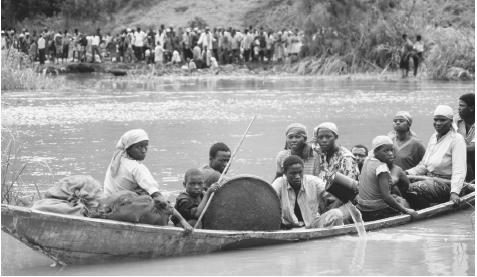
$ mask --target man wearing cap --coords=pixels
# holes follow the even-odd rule
[[[473,93],[463,94],[459,99],[458,116],[454,119],[457,126],[457,132],[463,136],[465,140],[467,147],[467,173],[466,180],[470,181],[475,179],[475,117],[475,94]]]
[[[425,148],[421,142],[417,138],[415,134],[411,129],[412,122],[412,118],[409,112],[405,111],[400,111],[396,113],[393,119],[393,126],[394,130],[388,136],[392,139],[394,144],[395,154],[394,164],[399,166],[404,170],[409,169],[417,165],[421,161],[423,156],[425,152]]]
[[[431,179],[417,182],[411,184],[406,197],[412,207],[417,209],[429,207],[433,203],[442,203],[451,200],[457,205],[460,203],[459,195],[462,189],[466,174],[466,144],[464,139],[461,134],[457,133],[457,127],[453,121],[454,113],[451,107],[444,105],[438,105],[434,112],[434,127],[436,131],[430,138],[423,159],[416,167],[406,170],[406,174],[411,175],[424,175],[432,177],[438,177],[450,180],[450,184]]]

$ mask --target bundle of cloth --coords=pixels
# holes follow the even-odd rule
[[[99,206],[102,195],[102,187],[100,183],[92,177],[87,175],[73,175],[62,179],[45,193],[44,198],[34,202],[32,209],[41,211],[80,216],[89,216],[96,213],[96,211]]]
[[[38,200],[33,204],[32,209],[42,211],[69,215],[108,219],[136,223],[140,223],[156,225],[167,225],[172,211],[167,207],[156,202],[148,195],[138,195],[137,193],[129,191],[122,191],[114,193],[106,197],[103,194],[102,185],[92,177],[87,175],[74,175],[62,179],[45,193],[43,199]]]

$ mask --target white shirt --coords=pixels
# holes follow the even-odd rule
[[[215,41],[215,39],[213,37],[212,33],[208,32],[210,33],[203,32],[205,33],[202,33],[199,39],[198,44],[202,44],[202,47],[207,47],[208,50],[212,50],[213,48],[213,41]]]
[[[453,192],[459,194],[463,186],[466,175],[467,166],[466,161],[466,144],[463,137],[452,129],[437,142],[437,133],[434,133],[431,137],[428,143],[424,157],[418,165],[406,171],[411,175],[424,175],[428,173],[447,176],[451,176],[451,193]]]
[[[99,46],[100,42],[100,37],[98,35],[94,35],[93,37],[92,35],[91,45],[95,46]]]
[[[121,163],[116,176],[112,177],[110,173],[110,168],[108,167],[105,178],[104,185],[104,196],[108,196],[116,192],[126,190],[135,192],[146,191],[150,195],[159,191],[158,184],[146,166],[136,160],[131,159],[124,157],[121,158]]]
[[[303,175],[302,185],[298,193],[298,199],[297,201],[306,227],[309,227],[312,222],[320,216],[320,209],[319,205],[323,198],[323,193],[325,190],[325,183],[318,177],[310,175]],[[278,194],[281,203],[282,213],[282,221],[286,224],[294,223],[297,224],[298,220],[294,212],[295,202],[297,198],[294,190],[288,182],[285,175],[276,179],[272,184],[272,186]]]
[[[146,34],[142,31],[138,32],[135,32],[134,35],[135,40],[134,41],[134,45],[137,47],[143,47],[144,45],[144,39],[146,38]]]
[[[46,42],[44,38],[42,37],[41,36],[38,40],[38,49],[45,49],[46,45]]]

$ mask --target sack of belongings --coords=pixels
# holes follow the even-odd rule
[[[138,195],[137,193],[129,191],[119,191],[101,200],[100,206],[96,215],[90,216],[92,217],[137,223],[142,223],[146,224],[159,225],[163,226],[168,224],[169,218],[172,212],[167,208],[160,207],[149,195]]]
[[[102,195],[102,187],[100,183],[89,175],[73,175],[62,179],[53,187],[46,192],[43,199],[36,201],[33,205],[32,209],[43,211],[70,215],[85,216],[90,216],[90,214],[94,213],[99,206],[99,200]]]

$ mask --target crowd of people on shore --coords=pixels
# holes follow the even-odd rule
[[[171,25],[167,27],[163,25],[156,29],[143,30],[139,27],[125,29],[115,34],[103,33],[98,29],[92,34],[80,33],[77,28],[72,32],[67,30],[61,31],[56,31],[45,29],[40,32],[34,31],[30,33],[24,28],[20,33],[13,30],[2,30],[2,49],[13,47],[28,55],[32,61],[38,61],[43,65],[47,59],[51,62],[102,62],[107,59],[113,62],[144,62],[150,64],[174,64],[185,65],[191,69],[215,66],[234,63],[283,61],[288,57],[292,58],[297,57],[303,44],[304,35],[303,31],[284,29],[280,31],[266,30],[262,27],[258,28],[251,26],[243,30],[228,28],[184,28],[180,27],[176,29]]]
[[[323,122],[314,128],[312,138],[308,140],[307,127],[299,123],[290,124],[285,131],[285,149],[278,153],[276,159],[276,176],[271,185],[279,196],[282,215],[282,228],[286,229],[298,227],[314,228],[340,225],[353,222],[351,215],[345,204],[353,203],[360,212],[364,221],[376,220],[400,214],[409,214],[413,217],[419,216],[416,210],[451,200],[456,205],[460,204],[461,196],[475,189],[468,182],[475,179],[474,167],[475,147],[475,93],[461,95],[457,116],[449,105],[438,105],[432,115],[435,132],[431,136],[426,148],[412,130],[413,118],[408,111],[398,111],[392,119],[393,129],[389,134],[377,136],[372,140],[372,148],[368,151],[367,146],[357,145],[350,150],[339,144],[340,132],[335,123]],[[104,183],[104,192],[109,195],[126,191],[149,195],[164,205],[169,205],[160,194],[158,184],[142,161],[146,156],[149,138],[143,129],[135,129],[125,133],[117,143],[117,149],[107,170]],[[183,182],[185,189],[176,199],[174,210],[181,217],[172,221],[190,231],[204,209],[211,193],[221,189],[223,183],[218,183],[221,174],[225,174],[227,164],[231,158],[230,147],[220,142],[212,145],[209,154],[209,163],[202,167],[187,170]],[[337,174],[355,186],[356,197],[344,204],[340,195],[333,195],[325,189]]]

